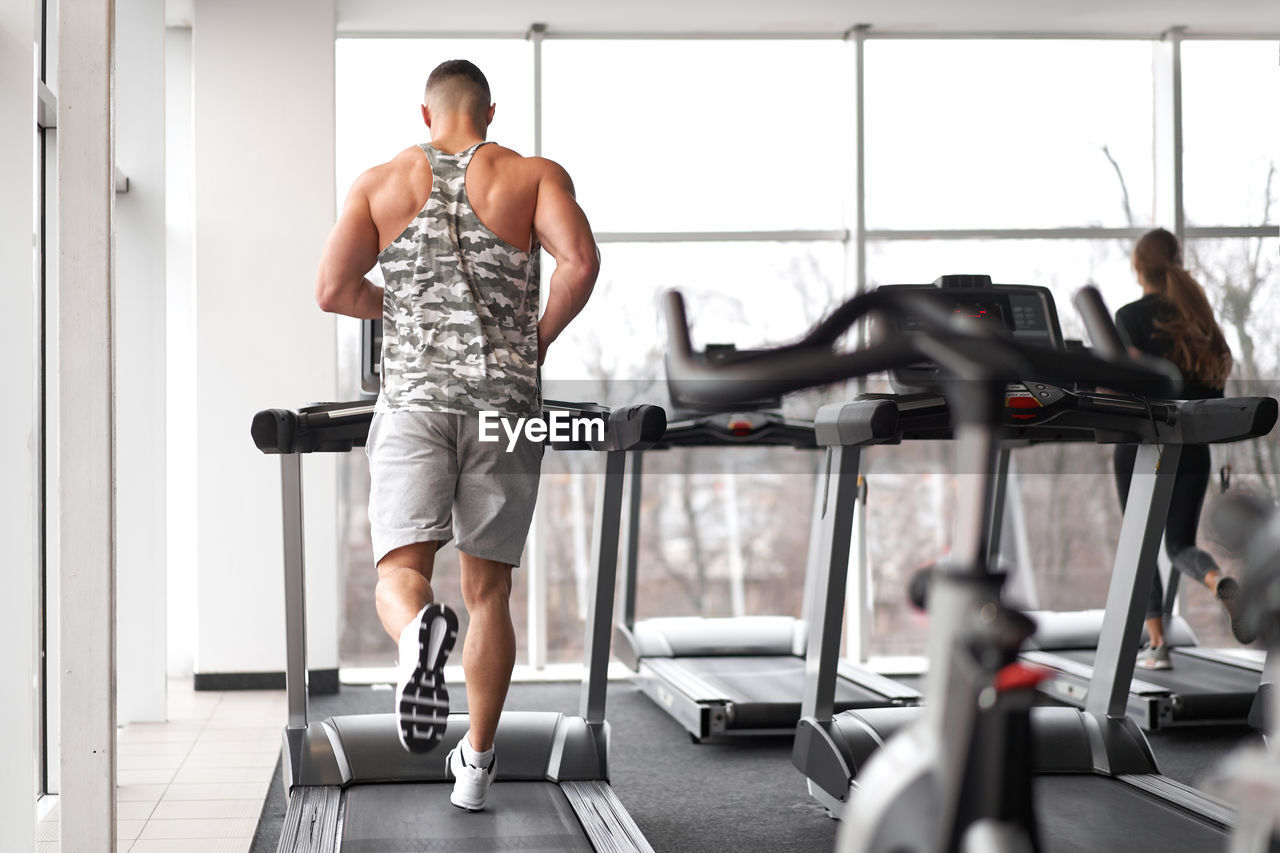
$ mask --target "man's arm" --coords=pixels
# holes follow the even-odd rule
[[[561,166],[546,160],[547,167],[540,181],[534,219],[534,229],[539,241],[557,263],[550,280],[547,306],[538,324],[539,364],[544,360],[547,349],[585,305],[590,296],[598,275],[600,259],[598,250],[586,216],[576,202],[572,181]]]
[[[383,289],[367,279],[364,274],[376,264],[379,247],[379,234],[371,215],[367,193],[367,177],[363,174],[352,186],[338,220],[328,238],[321,256],[316,283],[316,302],[322,310],[363,319],[377,319],[383,317]]]

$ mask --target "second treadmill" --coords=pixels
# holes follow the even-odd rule
[[[805,651],[809,629],[807,619],[781,615],[721,617],[661,617],[636,620],[642,452],[628,453],[622,541],[621,585],[623,592],[620,621],[615,630],[615,654],[635,672],[634,683],[699,741],[749,735],[791,735],[800,716],[805,680]],[[787,419],[774,410],[755,410],[750,412],[699,414],[673,419],[655,449],[679,447],[788,446],[803,450],[816,449],[813,422]],[[842,660],[835,689],[835,708],[847,710],[915,705],[922,699],[918,690]],[[819,529],[815,512],[805,584],[813,583],[814,536]],[[854,507],[850,505],[840,509],[852,519]]]

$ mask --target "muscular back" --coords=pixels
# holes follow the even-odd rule
[[[542,158],[527,158],[492,143],[473,150],[464,179],[472,217],[513,250],[527,253],[536,243],[555,260],[544,313],[537,326],[538,360],[585,303],[598,275],[599,256],[587,218],[576,202],[572,181],[560,165]],[[322,253],[316,280],[316,301],[323,310],[361,318],[383,317],[383,288],[366,278],[366,274],[379,260],[380,255],[401,237],[427,205],[432,193],[433,177],[427,154],[417,146],[404,150],[391,161],[368,170],[355,181]],[[464,133],[457,137],[435,136],[436,150],[449,157],[468,151],[484,138],[480,133]]]
[[[533,238],[540,183],[553,164],[541,158],[527,158],[496,144],[488,144],[477,150],[466,173],[466,191],[472,208],[479,220],[504,241],[521,250],[529,251]],[[410,224],[426,204],[431,192],[433,176],[429,162],[421,148],[414,146],[403,151],[389,162],[369,171],[364,177],[371,216],[378,232],[379,252],[390,245]]]

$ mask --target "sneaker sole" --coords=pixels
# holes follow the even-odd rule
[[[419,629],[419,660],[410,678],[403,687],[397,699],[398,734],[402,746],[410,752],[419,753],[429,752],[437,746],[443,736],[449,713],[449,699],[443,673],[445,662],[456,641],[458,625],[456,614],[445,606],[433,603],[424,612]]]
[[[1225,577],[1218,583],[1216,595],[1227,611],[1233,636],[1242,645],[1250,645],[1257,639],[1255,633],[1242,617],[1238,610],[1238,600],[1240,589],[1238,582],[1233,578]]]

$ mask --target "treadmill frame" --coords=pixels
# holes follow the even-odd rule
[[[1227,425],[1220,436],[1202,422],[1203,413],[1179,410],[1193,424],[1152,424],[1152,433],[1140,444],[1117,549],[1098,648],[1099,665],[1093,670],[1081,712],[1068,709],[1035,709],[1043,728],[1064,731],[1081,724],[1091,733],[1084,754],[1092,756],[1092,773],[1127,783],[1183,809],[1209,825],[1228,829],[1233,813],[1227,804],[1159,775],[1153,755],[1133,721],[1127,718],[1129,694],[1145,612],[1145,598],[1134,591],[1148,588],[1154,574],[1181,447],[1189,432],[1203,442],[1235,440],[1225,434],[1239,423]],[[807,693],[805,715],[798,726],[792,762],[806,774],[810,793],[837,818],[858,787],[857,772],[862,761],[882,745],[892,731],[902,726],[915,710],[835,715],[832,707],[830,667],[838,655],[839,613],[830,600],[842,597],[848,567],[838,551],[844,534],[832,521],[826,522],[824,561],[829,568],[826,590],[816,586],[810,593],[828,596],[823,618],[813,624],[808,655],[818,659],[817,677]],[[896,413],[876,414],[890,400],[864,399],[819,409],[820,443],[827,444],[840,474],[832,482],[827,502],[849,500],[861,446],[899,439]],[[998,537],[998,513],[987,507],[988,531]],[[1042,772],[1063,772],[1054,768],[1058,755],[1047,762],[1041,760]],[[1058,719],[1065,710],[1080,723]],[[1082,756],[1061,754],[1071,764]],[[1054,739],[1041,735],[1052,752]],[[880,727],[874,717],[879,716],[889,725]],[[998,541],[988,541],[988,550],[998,547]]]
[[[301,452],[280,453],[286,624],[286,685],[288,721],[283,733],[282,772],[288,807],[278,850],[324,853],[341,850],[346,789],[354,785],[391,782],[446,782],[443,757],[467,730],[466,715],[451,715],[442,744],[426,755],[409,754],[399,744],[394,714],[338,716],[315,722],[308,718],[302,473]],[[585,644],[586,665],[578,717],[556,713],[504,711],[496,738],[504,757],[497,779],[539,780],[559,784],[594,850],[654,852],[609,785],[608,750],[609,732],[605,707],[626,450],[602,450],[598,478],[592,559],[596,569],[589,578]],[[361,415],[373,409],[369,404],[354,404],[331,415]]]

